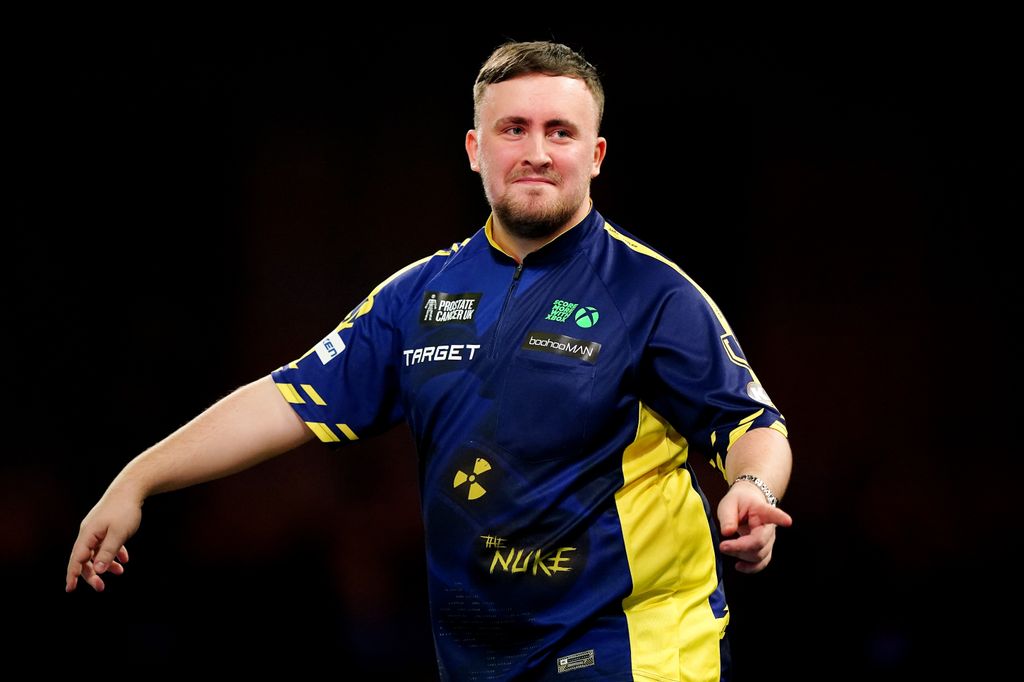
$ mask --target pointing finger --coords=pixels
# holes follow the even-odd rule
[[[790,527],[793,522],[792,518],[788,513],[777,507],[770,507],[760,514],[762,523],[773,523],[780,526],[786,527]]]

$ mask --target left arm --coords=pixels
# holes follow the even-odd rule
[[[765,495],[756,485],[748,481],[739,481],[732,485],[719,504],[717,511],[723,537],[729,537],[739,533],[739,537],[722,541],[719,546],[723,553],[737,558],[736,569],[741,572],[754,574],[766,567],[771,558],[777,524],[788,528],[792,523],[791,517],[779,508],[769,505]],[[792,454],[786,437],[771,428],[755,428],[742,435],[730,448],[725,463],[727,480],[731,483],[740,475],[751,474],[764,481],[776,497],[781,499],[788,484],[792,465]]]

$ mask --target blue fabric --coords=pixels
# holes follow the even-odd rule
[[[337,438],[332,448],[350,442],[339,423],[363,439],[406,419],[418,446],[431,610],[442,679],[579,679],[632,679],[628,628],[621,604],[633,585],[613,495],[623,485],[622,454],[637,434],[639,400],[665,418],[698,451],[725,459],[730,430],[756,413],[751,429],[783,420],[775,407],[751,398],[752,376],[735,341],[696,286],[670,265],[637,250],[605,229],[605,219],[593,208],[583,221],[525,259],[521,267],[490,243],[483,227],[470,240],[406,268],[353,311],[327,346],[273,372],[275,382],[293,385],[303,401],[292,404],[305,421],[325,425]],[[725,613],[721,586],[709,598],[718,617]],[[584,653],[568,660],[583,667],[557,674],[558,659]],[[319,406],[301,386],[310,385],[326,404]],[[633,236],[613,226],[627,240]]]

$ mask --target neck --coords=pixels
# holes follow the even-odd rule
[[[492,211],[492,238],[501,250],[513,258],[518,263],[522,263],[526,255],[539,249],[549,243],[581,222],[589,213],[593,205],[592,199],[588,196],[587,201],[583,202],[572,218],[552,234],[537,238],[525,238],[511,234],[500,222],[497,216]]]

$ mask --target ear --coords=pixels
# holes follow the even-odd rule
[[[477,158],[479,145],[476,129],[471,129],[467,132],[465,142],[466,150],[469,160],[471,169],[477,172],[481,172]]]
[[[595,144],[593,165],[591,173],[591,178],[598,176],[600,172],[600,168],[606,153],[607,147],[607,143],[606,139],[602,137],[598,137]]]

